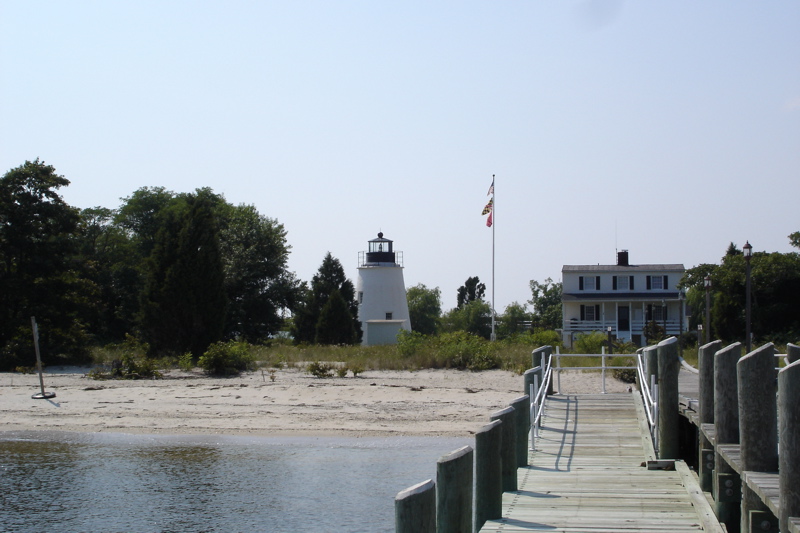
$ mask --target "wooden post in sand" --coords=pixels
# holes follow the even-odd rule
[[[436,502],[436,533],[459,533],[472,531],[473,477],[473,449],[469,446],[465,446],[440,458],[437,463]]]
[[[430,479],[408,488],[398,493],[395,499],[395,533],[436,533],[436,498],[435,483]]]
[[[778,470],[778,451],[775,354],[774,346],[770,343],[749,353],[740,359],[737,364],[738,401],[741,471],[774,472]],[[751,511],[770,512],[758,494],[743,483],[742,488],[741,513],[741,533],[751,533]]]
[[[501,430],[502,435],[500,452],[501,458],[502,488],[504,492],[517,491],[517,485],[516,435],[515,412],[514,407],[508,407],[494,413],[490,416],[490,420],[498,420],[502,421]]]
[[[714,420],[717,450],[715,454],[715,466],[713,480],[716,513],[719,520],[727,525],[729,530],[736,529],[740,523],[741,480],[737,473],[723,458],[718,450],[719,444],[739,444],[738,395],[736,365],[741,356],[742,344],[737,342],[722,349],[715,354],[714,361]]]
[[[701,424],[714,424],[714,355],[722,346],[722,341],[716,340],[699,347],[698,354],[699,386],[699,422]],[[703,491],[711,493],[713,486],[712,476],[714,468],[714,448],[706,437],[703,431],[699,431],[699,449],[698,472],[699,483]]]
[[[500,452],[502,435],[502,420],[496,420],[481,428],[475,435],[475,530],[479,531],[487,520],[502,518],[502,464]]]
[[[782,369],[778,374],[778,404],[779,432],[779,483],[780,497],[779,504],[780,512],[779,523],[781,532],[789,532],[789,518],[800,516],[800,465],[800,361],[796,361]]]

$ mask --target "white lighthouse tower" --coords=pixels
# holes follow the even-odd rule
[[[402,253],[393,251],[393,241],[384,238],[382,233],[378,233],[378,238],[368,241],[368,251],[359,253],[359,264],[356,288],[358,300],[358,316],[362,326],[363,336],[362,345],[395,344],[397,335],[401,329],[411,331],[411,326],[403,276]]]

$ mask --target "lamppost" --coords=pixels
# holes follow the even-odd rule
[[[746,263],[746,351],[748,354],[751,350],[751,265],[750,263],[752,255],[752,244],[751,246],[748,240],[743,247],[743,252]]]
[[[710,290],[712,286],[712,283],[710,275],[708,275],[704,278],[705,298],[705,312],[703,329],[705,333],[704,338],[704,344],[710,343],[710,332],[711,334],[710,325]]]

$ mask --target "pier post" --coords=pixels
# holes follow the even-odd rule
[[[528,466],[528,439],[530,427],[530,395],[524,395],[513,400],[509,405],[515,409],[516,441],[516,460],[517,468],[525,466]]]
[[[779,504],[780,512],[779,523],[781,532],[789,532],[789,518],[800,516],[800,457],[800,361],[796,361],[781,369],[778,375],[778,394],[779,444]]]
[[[800,346],[790,343],[787,346],[787,365],[799,360],[800,360]]]
[[[481,428],[475,435],[475,532],[479,531],[487,520],[501,518],[502,514],[502,464],[500,455],[502,432],[500,420],[496,420]]]
[[[472,532],[473,474],[473,449],[469,446],[465,446],[440,458],[437,463],[436,500],[436,533],[457,533]]]
[[[498,420],[502,421],[501,430],[502,435],[500,452],[501,458],[502,488],[504,492],[509,491],[516,491],[518,487],[517,482],[516,437],[515,411],[513,407],[508,407],[494,413],[490,417],[491,420]]]
[[[430,479],[408,488],[398,493],[395,499],[395,533],[436,533],[436,504],[435,483]]]
[[[713,447],[702,430],[702,424],[714,424],[714,354],[722,348],[722,341],[716,340],[699,347],[698,354],[699,388],[699,422],[701,426],[699,433],[698,480],[703,491],[711,493],[713,486],[712,476],[714,467],[714,451]]]
[[[648,381],[647,385],[650,386],[653,382],[653,375],[657,383],[658,377],[658,350],[657,346],[648,346],[643,349],[643,353],[646,366],[646,370],[645,374]]]
[[[737,342],[722,349],[715,354],[714,361],[714,406],[715,444],[739,444],[738,396],[736,365],[741,356],[742,344]],[[714,493],[717,518],[726,525],[730,531],[738,531],[740,520],[740,493],[741,481],[733,468],[725,462],[718,450],[715,452]]]
[[[751,352],[740,359],[737,364],[738,404],[741,463],[741,471],[774,472],[778,470],[778,451],[775,352],[774,346],[770,343]],[[743,483],[742,488],[741,515],[741,533],[750,533],[750,511],[770,512],[767,507],[753,490]]]
[[[539,383],[542,384],[544,383],[545,370],[548,359],[552,352],[552,346],[546,345],[533,350],[532,355],[532,367],[534,368],[540,366],[541,368],[539,372]],[[547,389],[546,395],[552,395],[554,390],[552,379]],[[526,395],[528,392],[526,389]]]
[[[680,454],[679,426],[680,422],[678,388],[679,359],[678,354],[678,340],[674,336],[662,341],[657,345],[658,386],[658,408],[659,416],[658,437],[659,459],[678,459]]]

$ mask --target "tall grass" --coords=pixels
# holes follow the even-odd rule
[[[559,346],[562,354],[576,353],[575,357],[563,357],[560,363],[565,368],[601,366],[601,358],[580,356],[581,353],[600,353],[605,336],[601,334],[588,335],[571,350],[561,348],[556,332],[524,334],[493,342],[462,331],[435,336],[402,332],[396,345],[371,346],[349,345],[294,345],[285,340],[275,340],[266,344],[246,345],[250,356],[259,368],[293,368],[306,369],[312,362],[327,362],[338,368],[356,368],[360,371],[379,370],[410,370],[448,368],[471,370],[482,370],[496,368],[522,373],[532,366],[531,351],[543,345]],[[93,350],[94,364],[103,364],[120,357],[120,344]],[[607,366],[634,366],[631,358],[615,357],[606,359]],[[682,355],[692,365],[697,365],[697,346],[685,347]],[[155,361],[160,368],[178,367],[178,358],[166,358]],[[634,352],[635,347],[628,344],[614,344],[614,354]],[[134,341],[130,339],[125,348],[130,349]]]

